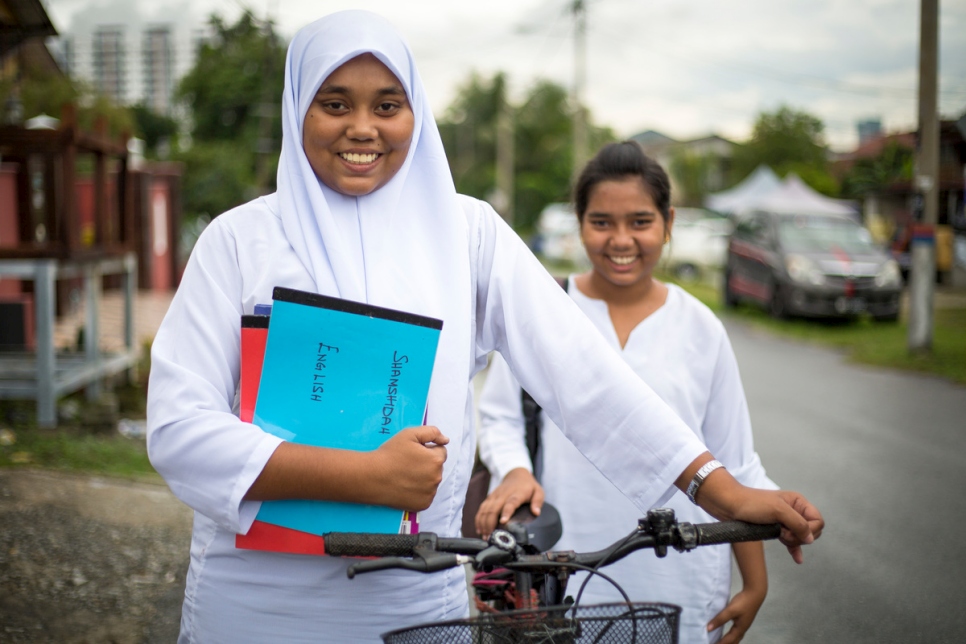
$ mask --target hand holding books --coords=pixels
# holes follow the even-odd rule
[[[435,496],[437,488],[442,479],[444,462],[447,456],[446,446],[450,440],[434,426],[419,426],[404,429],[389,439],[376,450],[370,453],[373,461],[367,476],[371,484],[373,497],[369,499],[348,499],[358,502],[391,507],[403,510],[420,511],[427,509]]]

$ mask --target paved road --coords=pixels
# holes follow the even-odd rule
[[[745,644],[862,643],[921,642],[929,644],[966,641],[966,430],[966,388],[936,378],[867,368],[850,364],[834,351],[783,341],[735,324],[728,326],[742,372],[756,433],[756,445],[770,475],[785,488],[801,490],[822,509],[828,525],[822,540],[806,550],[806,565],[797,567],[778,544],[770,544],[766,550],[771,576],[770,594]]]

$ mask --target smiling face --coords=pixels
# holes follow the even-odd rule
[[[650,279],[659,260],[673,221],[673,208],[666,224],[649,191],[639,177],[631,176],[618,180],[605,180],[598,183],[591,189],[580,227],[581,237],[596,276],[615,286],[631,286]]]
[[[346,62],[324,80],[306,114],[303,127],[303,148],[310,164],[319,180],[337,192],[352,196],[366,195],[383,186],[400,170],[407,156],[414,130],[414,115],[402,85],[390,70],[372,54],[364,54]]]

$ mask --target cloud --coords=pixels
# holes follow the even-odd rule
[[[587,62],[588,75],[586,100],[596,120],[627,136],[643,129],[657,129],[679,137],[700,136],[713,131],[740,138],[746,135],[759,111],[787,105],[813,113],[827,124],[828,140],[839,149],[855,144],[855,120],[878,115],[889,129],[915,128],[919,29],[918,4],[902,0],[746,0],[738,3],[715,0],[599,0],[588,3]],[[471,72],[508,74],[512,91],[519,97],[538,78],[548,78],[570,86],[573,75],[572,24],[568,0],[488,0],[485,6],[441,0],[329,0],[322,9],[315,0],[277,0],[269,5],[281,33],[289,38],[299,27],[325,13],[346,8],[365,8],[383,14],[397,26],[411,44],[436,113],[440,115]],[[202,26],[212,11],[234,21],[244,0],[49,0],[49,9],[59,29],[78,32],[106,22],[127,24],[130,34],[149,22],[168,20],[177,23],[179,60],[183,65],[190,46],[190,29]],[[948,116],[964,112],[966,103],[966,3],[942,3],[940,23],[941,111]],[[259,12],[264,13],[264,3],[249,3]]]

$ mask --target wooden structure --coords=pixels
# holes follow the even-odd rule
[[[56,401],[59,396],[84,387],[89,398],[99,396],[99,383],[104,377],[131,369],[139,356],[133,338],[133,302],[137,281],[135,222],[126,144],[110,139],[102,122],[91,135],[77,129],[74,109],[66,109],[60,127],[54,130],[29,130],[12,126],[0,127],[0,153],[5,163],[14,162],[17,168],[16,192],[18,244],[0,248],[0,278],[20,279],[22,292],[32,300],[35,351],[8,351],[0,354],[0,398],[35,398],[40,426],[56,425]],[[86,310],[86,323],[82,352],[57,352],[52,335],[57,306],[57,280],[74,280],[82,285]],[[124,350],[110,355],[99,350],[99,305],[104,276],[119,274],[124,296]],[[84,221],[78,210],[77,176],[79,165],[92,176],[93,202],[91,221]]]

